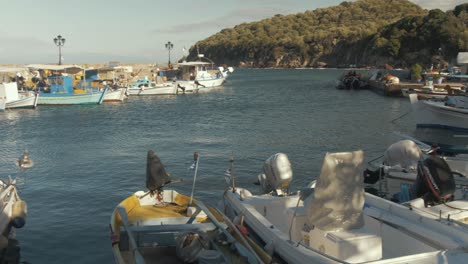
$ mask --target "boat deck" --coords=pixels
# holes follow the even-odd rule
[[[409,89],[422,88],[424,85],[424,83],[405,82],[401,82],[397,84],[388,84],[378,81],[369,80],[368,82],[369,88],[380,93],[382,93],[387,96],[402,96],[401,89]],[[448,85],[453,88],[459,88],[463,87],[463,83],[451,82],[439,84],[433,84],[434,88],[444,89]]]

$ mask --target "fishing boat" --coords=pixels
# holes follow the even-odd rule
[[[362,77],[361,73],[351,72],[351,71],[340,77],[340,78],[337,82],[336,88],[339,89],[355,89],[355,90],[359,89],[363,89],[367,88],[367,84],[362,78]]]
[[[115,263],[215,263],[262,263],[260,258],[251,247],[242,235],[228,219],[223,217],[222,213],[214,208],[207,207],[204,203],[193,198],[193,187],[191,196],[186,196],[172,189],[163,189],[166,185],[174,182],[166,172],[164,166],[154,152],[149,150],[147,160],[146,191],[139,191],[131,195],[120,203],[113,212],[110,223],[112,247]],[[195,166],[194,187],[198,166],[198,154],[194,154]]]
[[[214,63],[212,61],[208,62],[202,61],[200,60],[204,58],[210,60],[202,54],[198,54],[199,61],[183,62],[178,64],[180,72],[176,80],[177,87],[185,93],[197,92],[201,89],[207,89],[222,86],[224,83],[229,73],[233,71],[232,67],[228,67],[226,71],[223,67],[213,68]]]
[[[79,89],[82,87],[76,87],[77,83],[73,76],[79,73],[82,73],[84,69],[82,67],[75,65],[41,65],[35,64],[26,66],[31,70],[42,71],[47,71],[50,73],[47,77],[48,86],[39,88],[40,98],[39,96],[38,105],[63,105],[86,104],[102,104],[107,88],[97,91],[89,88]]]
[[[39,95],[32,91],[25,91],[20,93],[18,88],[18,84],[16,80],[13,80],[7,75],[13,73],[17,77],[21,76],[20,72],[28,70],[25,68],[0,68],[0,75],[2,75],[2,83],[0,83],[0,97],[4,97],[6,99],[5,104],[5,109],[22,108],[35,108],[37,105]]]
[[[394,194],[402,192],[408,193],[413,185],[417,183],[418,175],[420,178],[421,170],[420,166],[427,159],[433,156],[436,156],[445,162],[454,176],[455,185],[459,188],[468,188],[468,156],[463,154],[446,156],[437,154],[439,148],[430,146],[416,139],[412,138],[398,141],[389,146],[383,155],[368,162],[368,166],[364,173],[364,183],[368,184],[369,190],[373,190],[383,197],[393,199]],[[408,194],[405,199],[397,199],[401,201],[406,201],[410,199]]]
[[[236,186],[234,174],[227,176],[232,185],[224,192],[223,201],[224,212],[237,224],[247,228],[249,234],[272,255],[278,256],[287,263],[460,263],[465,261],[468,256],[467,246],[468,242],[468,226],[462,222],[467,216],[465,204],[461,204],[457,201],[447,201],[448,206],[424,210],[424,205],[411,210],[407,207],[365,192],[363,185],[362,168],[365,154],[361,151],[352,152],[326,153],[320,174],[308,187],[296,192],[290,192],[289,187],[292,177],[292,169],[286,154],[278,153],[266,160],[263,167],[263,172],[257,177],[263,194],[255,195],[247,189]]]
[[[14,233],[14,229],[22,228],[26,224],[27,209],[27,205],[25,201],[21,199],[18,193],[16,185],[17,182],[9,177],[7,180],[0,180],[0,200],[2,204],[0,218],[0,229],[1,233],[0,238],[0,263],[20,263],[20,258],[18,242],[15,238]]]
[[[456,131],[464,133],[468,133],[468,96],[464,95],[450,95],[444,100],[421,100],[417,94],[411,94],[409,95],[416,124],[416,127],[426,128],[439,128]]]
[[[103,102],[122,102],[126,99],[128,98],[128,88],[126,87],[118,87],[116,88],[110,87],[106,92],[103,99]]]
[[[159,83],[152,81],[151,82],[147,76],[137,80],[128,87],[128,94],[131,95],[175,95],[178,93],[178,89],[175,83],[171,82],[163,82]]]
[[[118,85],[118,81],[116,75],[116,71],[121,70],[118,68],[109,66],[95,69],[93,68],[84,70],[84,74],[83,79],[78,83],[77,88],[82,90],[85,89],[92,89],[93,93],[99,92],[107,88],[107,90],[104,95],[103,102],[122,102],[129,97],[127,91],[129,87],[123,87]]]

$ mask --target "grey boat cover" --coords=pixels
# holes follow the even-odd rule
[[[384,158],[383,163],[389,166],[399,166],[405,169],[410,169],[415,170],[417,166],[418,162],[422,156],[422,150],[418,147],[416,143],[411,140],[402,140],[395,143],[388,147],[384,154]]]
[[[158,156],[157,156],[153,150],[149,150],[147,156],[147,165],[146,182],[146,186],[152,194],[156,191],[160,191],[163,186],[167,184],[171,181],[169,174],[166,171]]]
[[[325,231],[333,231],[348,230],[362,227],[364,223],[362,214],[364,202],[364,188],[362,175],[363,167],[364,155],[363,151],[353,151],[355,152],[329,153],[325,155],[320,174],[316,182],[314,193],[304,201],[304,205],[308,220],[308,224]]]

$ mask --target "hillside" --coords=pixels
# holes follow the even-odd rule
[[[190,50],[189,59],[196,59],[196,45],[199,50],[218,64],[239,65],[258,67],[304,67],[321,65],[342,66],[351,64],[372,65],[383,63],[398,64],[410,63],[422,56],[427,56],[429,61],[441,46],[451,57],[455,51],[467,48],[468,31],[466,30],[467,12],[465,4],[453,12],[445,13],[439,10],[427,11],[406,0],[359,0],[355,2],[344,2],[339,5],[287,16],[278,15],[256,22],[240,24],[233,28],[225,29],[197,43]]]

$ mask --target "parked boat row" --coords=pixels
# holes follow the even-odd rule
[[[146,191],[139,191],[127,198],[116,207],[111,218],[111,240],[116,263],[152,263],[158,259],[175,263],[197,262],[202,263],[413,263],[462,263],[468,256],[468,204],[466,193],[468,181],[458,180],[445,158],[427,154],[423,155],[420,149],[399,149],[395,146],[386,151],[387,162],[396,157],[401,158],[401,166],[413,163],[412,155],[400,156],[397,152],[419,152],[416,173],[410,183],[400,180],[405,188],[399,188],[383,195],[365,192],[364,184],[368,179],[364,170],[364,151],[326,153],[319,176],[306,187],[296,192],[290,190],[293,173],[291,164],[286,154],[278,153],[264,161],[262,172],[255,178],[262,194],[254,195],[250,190],[236,185],[232,158],[230,169],[224,174],[230,186],[225,191],[217,209],[208,207],[193,198],[193,194],[198,166],[198,155],[195,156],[195,172],[192,193],[189,197],[172,190],[163,190],[164,186],[173,182],[166,172],[158,157],[150,150],[148,154]],[[390,173],[377,179],[378,184],[388,180]],[[468,158],[462,162],[468,172]],[[407,140],[397,146],[411,145]],[[408,197],[403,200],[394,197]],[[411,192],[402,193],[403,189]]]
[[[213,63],[200,61],[178,63],[178,70],[172,69],[158,72],[162,74],[171,72],[173,76],[171,80],[164,79],[159,76],[152,76],[153,80],[145,76],[125,82],[115,76],[115,72],[120,68],[105,67],[97,69],[85,69],[78,65],[55,65],[33,64],[20,68],[6,68],[0,69],[0,74],[4,73],[3,82],[0,87],[0,110],[22,107],[35,107],[39,105],[101,104],[105,102],[120,102],[133,95],[143,96],[148,95],[175,95],[183,93],[194,93],[223,85],[229,73],[234,70],[230,67],[226,69],[222,67],[214,68]],[[25,82],[20,72],[32,72],[33,76],[30,81],[32,85],[29,90],[25,89]],[[100,74],[108,76],[110,71],[114,75],[110,78],[101,78]]]
[[[430,171],[431,175],[417,175],[422,179],[417,181],[420,194],[403,205],[363,191],[363,168],[364,154],[361,150],[353,152],[326,153],[319,176],[307,187],[297,192],[291,192],[287,189],[292,179],[292,170],[287,156],[281,153],[276,154],[265,161],[262,173],[258,176],[263,194],[255,195],[247,189],[238,187],[234,184],[224,192],[224,206],[226,214],[237,224],[247,228],[248,232],[272,255],[276,255],[287,263],[460,263],[467,257],[468,229],[466,224],[468,204],[462,193],[452,200],[448,198],[464,189],[454,189],[453,176],[448,169],[438,170],[433,166],[445,165],[442,160],[431,156],[423,164],[422,170]],[[446,182],[437,186],[440,191],[433,193],[424,179],[432,177],[438,180],[450,176]],[[430,204],[425,198],[437,195],[445,200],[433,199]]]

